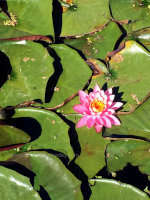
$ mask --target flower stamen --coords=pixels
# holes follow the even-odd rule
[[[92,111],[96,113],[101,112],[105,109],[105,106],[104,102],[97,99],[94,99],[91,103],[91,107]]]

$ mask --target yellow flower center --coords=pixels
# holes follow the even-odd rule
[[[98,112],[102,112],[104,110],[105,106],[104,102],[97,99],[94,99],[91,103],[91,107],[92,111],[98,113]]]

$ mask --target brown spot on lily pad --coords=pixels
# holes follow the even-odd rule
[[[118,63],[122,61],[123,61],[123,57],[120,53],[116,53],[115,55],[111,57],[111,61],[117,63]]]

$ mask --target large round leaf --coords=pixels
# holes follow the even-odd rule
[[[150,143],[145,141],[131,140],[125,140],[121,141],[116,141],[109,144],[108,145],[106,150],[106,154],[107,168],[109,172],[115,172],[122,169],[129,163],[134,166],[138,166],[140,171],[145,174],[147,174],[149,179],[150,179],[150,167],[149,169],[150,163]]]
[[[55,88],[53,87],[50,88],[49,93],[54,92],[51,100],[50,103],[45,104],[44,106],[49,107],[54,107],[59,105],[65,101],[66,99],[74,94],[84,87],[90,78],[92,74],[92,71],[76,51],[67,46],[63,44],[49,45],[51,46],[49,47],[54,49],[49,51],[52,53],[51,51],[55,51],[57,55],[55,62],[56,62],[55,71],[55,77],[53,77],[57,80],[50,80],[56,82],[56,84]],[[51,86],[54,84],[50,82]]]
[[[12,126],[4,125],[0,125],[0,147],[8,146],[9,145],[18,144],[25,143],[29,142],[30,138],[29,135],[28,135],[24,132],[23,131]]]
[[[13,116],[12,123],[19,128],[20,128],[29,133],[30,133],[32,139],[33,136],[34,137],[38,138],[33,141],[22,147],[24,149],[50,149],[61,152],[65,154],[71,159],[73,159],[74,155],[72,148],[70,144],[70,140],[68,134],[68,125],[59,117],[54,113],[50,111],[46,111],[41,109],[35,108],[20,108],[15,110],[15,115]]]
[[[99,172],[105,165],[105,150],[106,146],[109,142],[109,140],[103,138],[101,132],[100,134],[96,133],[95,129],[93,128],[89,129],[86,127],[80,127],[82,128],[77,128],[76,130],[78,137],[79,145],[80,143],[81,152],[78,156],[75,161],[75,162],[85,173],[89,178],[91,178]],[[67,118],[75,123],[82,117],[78,115],[73,114],[75,115],[68,115]],[[70,134],[72,134],[71,132],[70,130]]]
[[[86,57],[87,58],[94,58],[105,59],[108,52],[113,51],[116,41],[118,40],[122,33],[117,24],[113,22],[110,22],[107,26],[100,31],[93,34],[86,35],[79,38],[70,39],[66,39],[64,40],[65,44],[67,44],[77,49],[82,51]]]
[[[16,18],[17,23],[15,22],[14,26],[7,22],[9,21],[10,22],[14,20],[15,19],[12,19],[6,18],[4,14],[2,15],[1,13],[0,18],[0,39],[7,38],[17,37],[29,35],[53,35],[53,30],[52,9],[52,0],[41,0],[35,0],[37,1],[30,0],[26,1],[22,0],[17,0],[13,1],[11,0],[7,0],[7,6],[3,0],[0,5],[3,9],[4,10],[8,7],[7,11],[11,16],[11,12],[13,14],[13,18]],[[9,24],[11,25],[6,25]]]
[[[37,99],[44,101],[45,99],[45,94],[47,82],[49,78],[53,73],[54,69],[52,64],[53,60],[49,55],[46,49],[40,44],[28,41],[19,41],[17,42],[10,41],[6,42],[0,42],[0,49],[3,53],[1,55],[1,69],[2,77],[5,76],[4,72],[11,71],[8,75],[8,79],[1,88],[0,93],[0,100],[1,98],[0,106],[6,106],[15,105],[25,101]]]
[[[129,114],[119,115],[118,116],[121,122],[121,125],[119,126],[114,126],[110,129],[105,129],[104,134],[104,136],[117,137],[123,137],[128,138],[128,135],[131,139],[131,137],[136,138],[145,138],[149,140],[150,138],[150,97],[141,105],[133,112]]]
[[[124,26],[128,33],[131,32],[150,26],[150,10],[149,8],[150,4],[149,0],[139,1],[138,0],[134,1],[116,0],[110,0],[110,6],[112,13],[113,18],[118,21],[122,21],[123,22],[128,20],[128,24]]]
[[[62,13],[62,25],[61,36],[79,35],[96,31],[102,28],[108,22],[110,18],[109,5],[108,0],[100,0],[102,1],[96,0],[74,0],[73,3],[75,9],[67,9],[67,11]]]
[[[24,198],[28,200],[41,200],[40,196],[38,194],[33,188],[29,180],[30,179],[26,177],[21,175],[14,171],[10,169],[8,169],[4,167],[0,166],[0,198],[4,200],[19,200]]]
[[[126,40],[134,40],[138,42],[144,46],[144,47],[150,51],[150,27],[146,28],[145,28],[134,32],[128,35],[127,36],[125,39]]]
[[[130,185],[118,182],[113,180],[105,179],[97,179],[92,181],[96,183],[95,184],[94,186],[91,186],[92,193],[90,199],[91,200],[110,200],[136,200],[149,200],[149,198],[146,193],[145,193],[134,187]]]
[[[72,173],[68,170],[66,168],[61,162],[58,158],[45,152],[32,151],[27,153],[23,153],[16,155],[9,160],[14,161],[26,167],[30,170],[33,171],[36,175],[34,181],[34,189],[39,190],[41,185],[44,189],[45,189],[51,198],[55,200],[81,200],[83,199],[82,194],[80,188],[80,181],[74,177]]]
[[[100,87],[105,86],[103,85],[107,83],[107,88],[116,87],[114,91],[117,91],[116,93],[119,97],[118,93],[117,88],[119,89],[119,92],[122,92],[122,97],[121,95],[122,100],[126,102],[126,103],[123,107],[123,111],[128,111],[132,110],[138,106],[136,105],[139,105],[150,90],[149,85],[149,75],[150,69],[149,65],[150,59],[150,53],[144,48],[136,42],[134,41],[129,41],[125,43],[125,47],[120,51],[113,55],[109,63],[109,74],[107,73],[100,77],[93,79],[91,84],[90,84],[89,88],[93,88],[95,85],[95,83],[100,84]]]

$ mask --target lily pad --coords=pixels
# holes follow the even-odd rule
[[[110,0],[110,6],[113,18],[118,21],[123,22],[126,20],[128,21],[128,24],[124,25],[124,27],[127,31],[127,33],[132,33],[130,32],[136,31],[143,28],[150,26],[150,12],[149,5],[150,7],[150,2],[149,0],[139,1],[135,0],[131,1],[115,0]]]
[[[70,144],[70,140],[68,134],[68,128],[69,126],[59,117],[54,113],[50,111],[43,110],[38,108],[17,108],[19,109],[15,109],[15,114],[12,119],[12,123],[19,128],[24,130],[25,131],[30,133],[31,137],[36,136],[35,140],[27,144],[20,149],[24,150],[23,149],[27,150],[32,149],[32,150],[39,149],[51,149],[65,154],[71,159],[73,159],[74,155],[72,148]]]
[[[0,100],[1,98],[0,106],[4,107],[7,106],[13,106],[21,103],[25,101],[30,101],[35,99],[39,99],[44,102],[45,98],[45,94],[47,82],[49,78],[53,73],[54,69],[52,64],[53,60],[51,56],[50,56],[45,48],[40,44],[28,41],[20,41],[16,42],[12,41],[8,41],[6,42],[0,42],[0,49],[3,53],[1,54],[2,58],[1,59],[2,64],[1,68],[3,77],[4,70],[5,70],[11,73],[6,75],[8,75],[7,80],[2,86],[0,90]]]
[[[0,161],[5,161],[10,158],[17,153],[18,153],[18,152],[17,148],[12,148],[14,149],[0,151]]]
[[[149,73],[150,69],[149,65],[150,59],[150,53],[144,48],[136,42],[134,41],[127,41],[124,48],[118,52],[114,54],[109,62],[109,73],[105,74],[102,76],[93,79],[89,87],[89,88],[93,88],[94,87],[96,83],[100,85],[100,87],[105,86],[103,85],[107,83],[107,88],[115,87],[119,89],[119,92],[122,92],[122,97],[121,95],[122,100],[126,102],[126,103],[123,107],[123,111],[130,111],[134,109],[141,103],[144,98],[149,92],[150,91],[149,84]]]
[[[8,199],[15,200],[19,200],[25,198],[28,200],[41,200],[40,196],[39,195],[33,188],[29,180],[30,179],[26,177],[22,175],[21,175],[13,170],[5,168],[5,167],[0,166],[0,197],[4,200],[10,200]]]
[[[105,165],[105,150],[106,146],[110,141],[102,137],[102,134],[97,134],[94,128],[89,129],[86,127],[82,127],[80,128],[76,128],[77,136],[78,134],[78,139],[81,149],[81,153],[78,155],[76,155],[77,157],[75,161],[75,162],[85,173],[89,178],[91,178],[99,172]],[[67,118],[75,123],[81,118],[81,116],[74,114],[72,115],[68,115]],[[70,133],[71,135],[71,130]]]
[[[104,133],[102,134],[106,137],[120,137],[129,138],[127,137],[134,138],[141,138],[145,139],[150,140],[150,101],[150,97],[141,105],[133,112],[129,114],[119,115],[118,116],[121,122],[121,125],[119,126],[114,126],[110,129],[105,129]]]
[[[30,138],[29,135],[28,135],[23,131],[12,126],[4,125],[0,125],[0,147],[8,146],[9,145],[18,144],[25,143],[29,142]]]
[[[121,141],[116,141],[111,143],[107,146],[106,153],[107,157],[106,158],[107,164],[107,168],[109,172],[115,172],[121,170],[129,163],[133,166],[138,166],[140,171],[143,173],[148,175],[149,181],[150,179],[150,167],[149,169],[150,163],[150,143],[145,141],[131,140],[125,140]]]
[[[78,200],[83,199],[82,194],[80,188],[80,181],[74,177],[74,175],[68,170],[67,169],[58,158],[46,152],[31,151],[31,152],[22,153],[17,155],[16,155],[9,160],[14,161],[24,166],[35,173],[36,175],[34,179],[34,189],[39,190],[41,185],[44,188],[52,199],[58,200],[62,199],[63,200],[69,199],[74,200]]]
[[[101,29],[107,24],[111,17],[110,15],[109,8],[109,1],[107,0],[100,0],[102,1],[96,0],[74,0],[69,2],[73,4],[71,9],[66,8],[62,9],[65,11],[62,14],[62,28],[60,37],[61,36],[65,36],[78,35],[88,33],[90,33]],[[89,13],[90,11],[90,15]]]
[[[57,65],[55,71],[56,75],[55,78],[56,86],[49,89],[49,93],[53,91],[53,95],[50,102],[42,106],[46,107],[55,107],[63,104],[67,98],[75,94],[76,93],[86,85],[92,74],[92,72],[88,65],[87,65],[77,52],[69,47],[63,44],[53,44],[55,45],[50,45],[50,46],[57,55],[57,57],[55,61]],[[53,82],[52,85],[50,86],[53,86]]]
[[[150,28],[148,27],[149,28],[145,28],[134,32],[128,35],[125,39],[126,40],[134,40],[138,42],[143,45],[146,49],[150,51]]]
[[[147,194],[140,190],[135,187],[132,186],[128,184],[118,182],[113,180],[105,179],[93,179],[93,181],[92,182],[96,184],[93,186],[91,186],[92,193],[90,199],[91,200],[100,200],[98,199],[105,200],[130,200],[149,200],[149,198]]]
[[[43,3],[43,0],[37,0],[36,2],[31,0],[26,1],[18,0],[13,1],[11,0],[7,0],[7,4],[8,10],[7,8],[7,13],[9,13],[10,17],[11,18],[7,17],[3,14],[0,15],[0,39],[16,37],[31,35],[53,35],[54,33],[53,29],[52,10],[52,0],[45,0]],[[4,10],[6,10],[4,6],[5,2],[2,2],[1,5],[3,9]]]
[[[115,22],[110,22],[110,23],[106,25],[106,27],[102,29],[102,30],[91,35],[91,34],[83,36],[78,38],[70,39],[66,39],[65,38],[64,43],[69,45],[79,50],[89,59],[93,58],[106,59],[106,57],[107,53],[114,50],[115,44],[117,40],[118,40],[122,33],[118,26]]]

